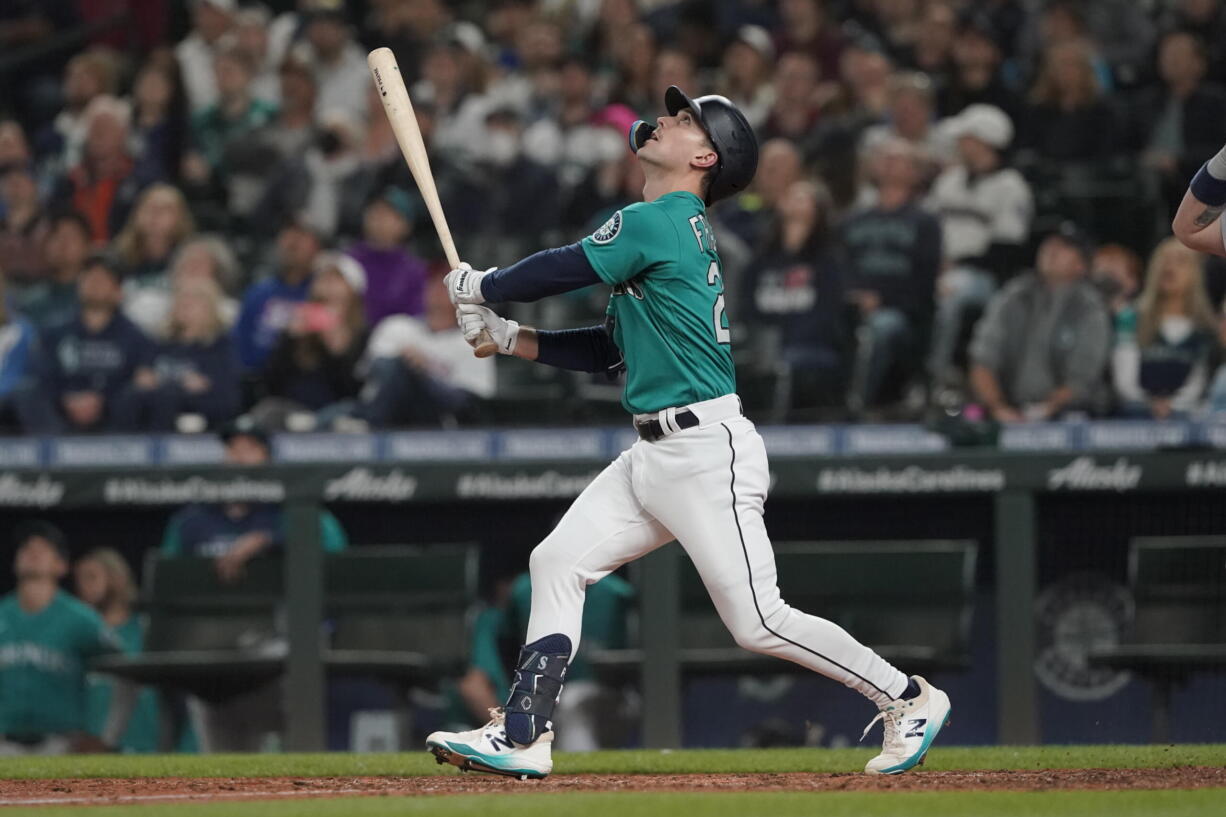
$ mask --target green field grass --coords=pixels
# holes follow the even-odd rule
[[[0,779],[143,777],[409,776],[456,773],[453,767],[437,765],[432,756],[422,751],[396,754],[354,754],[346,753],[234,755],[93,755],[62,757],[6,758],[0,765]],[[555,772],[563,774],[638,774],[805,772],[859,772],[878,749],[668,750],[605,751],[579,754],[555,753]],[[1202,745],[1136,746],[936,747],[926,760],[926,770],[994,770],[1060,768],[1150,768],[1186,765],[1226,766],[1226,744]]]
[[[1007,817],[1217,817],[1226,813],[1226,790],[1093,792],[971,792],[799,793],[773,792],[661,793],[533,792],[532,783],[524,783],[513,797],[500,794],[408,797],[380,796],[335,799],[300,797],[271,801],[237,800],[172,804],[164,802],[143,805],[0,807],[0,817],[164,817],[414,817],[421,814],[442,817],[544,817],[580,814],[584,817],[630,817],[685,814],[706,817],[886,817],[964,817],[994,815]],[[84,756],[57,758],[6,758],[0,765],[0,802],[4,801],[3,779],[164,777],[323,777],[456,775],[452,767],[439,767],[424,751],[404,754],[313,754],[202,756]],[[873,750],[778,749],[758,750],[618,751],[555,756],[556,773],[662,774],[677,773],[858,772]],[[1226,765],[1226,745],[1183,745],[1175,746],[1119,746],[943,748],[932,753],[925,770],[974,770],[1088,768],[1147,768]]]
[[[575,793],[546,795],[358,798],[175,805],[63,807],[2,809],[6,817],[205,817],[396,817],[543,817],[580,814],[584,817],[651,817],[684,813],[706,817],[990,817],[1206,817],[1221,815],[1226,807],[1226,790],[1183,791],[1003,793],[819,794],[772,793],[676,794],[636,794]]]

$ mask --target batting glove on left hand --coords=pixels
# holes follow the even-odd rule
[[[473,345],[483,331],[487,331],[497,347],[500,354],[509,355],[513,354],[517,344],[520,325],[516,321],[502,318],[488,308],[472,304],[460,304],[456,310],[456,317],[466,341]]]
[[[485,271],[474,270],[468,263],[461,263],[459,267],[449,272],[444,279],[444,283],[447,288],[450,299],[453,304],[477,304],[484,303],[485,299],[481,291],[481,282],[484,276],[497,268],[492,267]]]

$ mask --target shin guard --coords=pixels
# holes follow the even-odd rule
[[[550,718],[560,695],[567,671],[571,650],[571,641],[566,635],[552,634],[522,647],[517,665],[513,687],[505,707],[507,738],[520,745],[530,745],[543,733],[551,728]]]

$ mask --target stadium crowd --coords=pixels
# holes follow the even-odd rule
[[[216,429],[244,413],[270,428],[347,430],[505,420],[524,363],[473,359],[453,323],[437,241],[369,79],[364,53],[390,45],[406,76],[448,218],[466,261],[502,266],[538,249],[577,240],[641,194],[642,176],[624,140],[633,119],[658,115],[666,86],[726,95],[743,108],[760,137],[761,163],[752,188],[714,207],[744,396],[777,419],[918,417],[938,409],[1005,422],[1085,414],[1164,418],[1226,408],[1226,377],[1219,372],[1226,270],[1169,239],[1169,219],[1190,177],[1226,135],[1226,8],[1220,0],[499,0],[467,3],[438,0],[198,0],[169,4],[141,0],[7,0],[0,10],[0,417],[7,429],[40,433]],[[599,322],[607,292],[586,292],[517,309],[516,318],[556,326]],[[513,418],[559,421],[555,409]]]

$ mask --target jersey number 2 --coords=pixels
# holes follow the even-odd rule
[[[727,321],[725,311],[725,298],[722,290],[717,296],[713,309],[713,323],[716,341],[721,344],[730,344],[730,329],[726,325]],[[720,279],[718,262],[712,260],[708,272],[708,285],[715,285]]]

